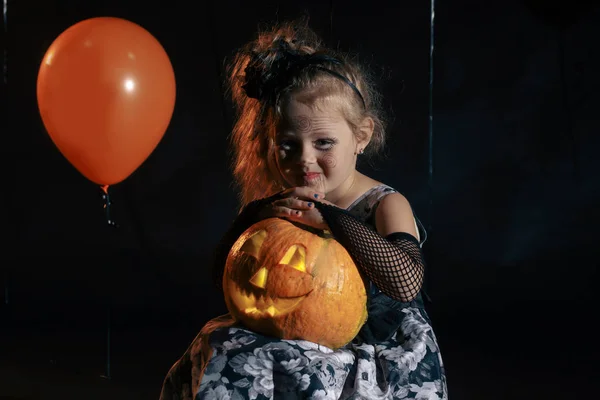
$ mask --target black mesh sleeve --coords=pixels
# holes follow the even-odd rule
[[[227,258],[230,250],[234,244],[244,231],[260,220],[259,213],[264,206],[283,196],[280,192],[275,195],[248,203],[233,221],[230,227],[218,243],[213,254],[212,273],[213,282],[216,287],[221,290],[224,271]]]
[[[384,237],[374,230],[357,219],[345,210],[337,207],[315,201],[316,208],[320,211],[332,234],[345,248],[351,256],[359,269],[385,294],[395,300],[402,302],[408,302],[414,299],[421,290],[425,266],[423,255],[417,239],[408,233],[397,232]]]

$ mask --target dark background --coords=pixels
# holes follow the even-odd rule
[[[164,376],[208,319],[226,312],[221,295],[210,286],[208,258],[238,209],[228,166],[227,139],[233,115],[220,87],[224,58],[255,35],[257,28],[276,21],[309,14],[312,27],[331,45],[359,53],[362,60],[373,68],[394,119],[389,131],[388,158],[361,170],[404,192],[430,233],[425,248],[429,269],[430,312],[446,364],[451,399],[565,399],[597,393],[593,378],[598,378],[597,312],[593,307],[598,269],[599,135],[600,48],[595,38],[600,32],[600,8],[592,1],[440,1],[435,4],[433,93],[429,86],[431,4],[427,1],[202,1],[8,1],[7,26],[2,42],[7,50],[7,81],[2,87],[2,248],[0,254],[4,296],[0,311],[0,399],[157,399]],[[97,16],[121,17],[142,25],[160,41],[171,59],[177,80],[177,103],[169,129],[153,154],[130,178],[112,189],[112,207],[119,229],[106,225],[100,189],[81,176],[58,152],[43,128],[35,97],[36,74],[45,51],[60,33],[80,20]],[[107,371],[107,323],[110,310],[110,380],[101,378]],[[432,136],[429,124],[430,104],[434,107]]]

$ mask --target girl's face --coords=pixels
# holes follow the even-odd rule
[[[356,170],[356,155],[359,145],[350,126],[340,112],[333,107],[312,107],[293,98],[284,105],[283,112],[284,120],[276,140],[276,161],[280,172],[289,187],[308,186],[315,190],[328,194],[345,185],[352,176]]]

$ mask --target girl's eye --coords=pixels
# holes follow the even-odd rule
[[[332,148],[336,143],[336,141],[332,139],[319,139],[315,141],[314,140],[313,144],[315,148],[322,151],[326,151]],[[300,144],[295,141],[291,140],[281,140],[278,145],[279,149],[283,151],[290,152],[297,151]]]
[[[332,148],[334,146],[335,142],[334,140],[328,139],[320,139],[315,142],[316,147],[321,150],[328,150]]]
[[[280,149],[281,149],[285,151],[290,151],[294,149],[295,145],[292,141],[281,141],[279,144]]]

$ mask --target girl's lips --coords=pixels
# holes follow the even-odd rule
[[[320,173],[314,172],[307,172],[309,173],[304,173],[303,176],[309,179],[314,178],[320,175]]]
[[[315,182],[319,180],[319,177],[322,175],[319,173],[310,172],[308,173],[303,174],[303,180],[304,180],[306,184],[310,184],[311,182]]]

